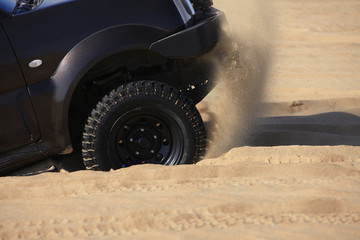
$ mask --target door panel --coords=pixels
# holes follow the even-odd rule
[[[0,26],[0,104],[0,154],[31,143],[39,139],[39,130],[27,88],[17,61],[7,37],[1,25]]]

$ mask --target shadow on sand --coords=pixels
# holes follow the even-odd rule
[[[309,145],[316,146],[327,145],[331,146],[338,145],[343,145],[360,146],[360,117],[352,114],[341,112],[331,112],[308,116],[298,116],[268,117],[258,119],[256,127],[248,141],[249,146],[269,146],[292,145]],[[236,148],[240,146],[232,146]]]

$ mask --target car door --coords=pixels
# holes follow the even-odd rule
[[[3,28],[0,21],[0,155],[7,152],[34,142],[40,138],[39,130],[31,101],[28,92],[26,84],[11,45]]]

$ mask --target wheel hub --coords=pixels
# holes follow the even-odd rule
[[[142,137],[137,141],[138,143],[140,148],[143,149],[149,149],[151,145],[151,141],[148,140],[147,137]]]
[[[160,120],[156,117],[148,115],[143,115],[139,116],[133,117],[123,123],[120,127],[117,139],[117,151],[121,159],[125,162],[124,166],[142,163],[162,163],[168,155],[171,148],[171,133],[167,126]]]
[[[128,126],[128,133],[127,149],[131,155],[144,159],[148,158],[152,158],[156,152],[158,152],[161,146],[161,141],[159,137],[162,134],[152,126],[144,126],[132,128]]]

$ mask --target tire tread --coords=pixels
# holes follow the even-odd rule
[[[197,163],[205,153],[207,143],[205,126],[199,112],[196,108],[191,99],[187,97],[177,89],[167,84],[154,81],[138,81],[122,85],[112,91],[103,97],[92,111],[88,118],[84,128],[82,144],[82,155],[84,163],[87,169],[96,170],[109,170],[110,166],[99,159],[96,158],[95,152],[96,136],[97,130],[101,122],[109,111],[118,103],[128,98],[138,95],[156,95],[168,100],[183,111],[191,124],[195,137],[194,141],[195,151],[193,161],[188,163]]]

